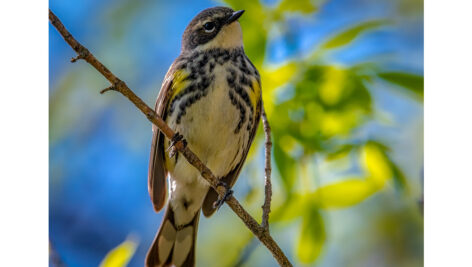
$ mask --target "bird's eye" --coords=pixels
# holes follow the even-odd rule
[[[204,24],[203,27],[205,31],[205,32],[210,33],[214,31],[215,29],[215,23],[213,22],[208,22]]]

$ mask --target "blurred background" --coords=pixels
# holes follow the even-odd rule
[[[188,22],[203,8],[220,5],[247,10],[241,18],[246,53],[261,72],[265,106],[273,131],[273,197],[271,218],[271,233],[295,266],[423,266],[422,170],[423,166],[423,0],[285,0],[201,1],[179,0],[170,1],[96,0],[66,1],[50,0],[50,7],[74,36],[152,107],[165,73],[180,51],[180,38]],[[117,93],[98,94],[100,90],[109,86],[108,82],[85,62],[70,63],[69,59],[76,55],[50,24],[49,69],[50,95],[49,136],[50,152],[49,206],[50,266],[143,266],[145,254],[159,226],[162,215],[154,213],[147,190],[147,170],[151,139],[151,124],[129,101]],[[276,261],[225,204],[211,219],[200,219],[197,249],[197,266],[277,266]],[[235,187],[235,195],[255,218],[260,220],[263,199],[264,161],[263,133],[260,127],[249,157]]]

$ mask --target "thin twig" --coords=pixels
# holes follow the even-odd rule
[[[172,139],[176,133],[155,113],[156,112],[147,105],[121,80],[110,71],[98,60],[68,32],[60,20],[49,9],[49,19],[52,24],[58,31],[65,40],[74,50],[79,56],[91,65],[109,81],[115,91],[119,92],[129,99],[148,119],[152,123],[157,126],[160,130],[167,138]],[[241,205],[232,195],[225,201],[230,207],[261,242],[267,247],[279,264],[281,266],[292,266],[288,259],[266,229],[259,225],[256,221]],[[178,141],[175,145],[176,149],[186,158],[189,163],[196,167],[214,190],[222,197],[224,196],[226,189],[218,185],[218,180],[213,174],[189,148],[182,141]]]
[[[112,85],[106,88],[101,90],[100,93],[100,94],[104,94],[105,92],[109,91],[113,90],[111,91],[116,91],[116,89],[114,85]]]
[[[272,146],[271,137],[271,130],[263,104],[262,109],[262,119],[265,136],[265,196],[264,203],[262,207],[263,211],[261,227],[262,226],[268,233],[269,229],[269,217],[271,202],[272,191],[271,176],[271,150]]]

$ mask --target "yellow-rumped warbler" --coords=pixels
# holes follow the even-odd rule
[[[156,102],[156,111],[168,124],[171,128],[185,137],[189,147],[228,189],[233,186],[242,168],[259,123],[261,111],[261,88],[259,72],[244,53],[241,26],[237,20],[245,10],[235,11],[226,7],[215,7],[201,11],[188,25],[183,35],[181,53],[169,68],[164,80]],[[149,192],[156,212],[161,210],[165,203],[167,186],[165,181],[169,173],[170,185],[170,196],[164,217],[158,232],[146,258],[146,266],[195,266],[195,246],[200,209],[206,217],[211,216],[223,201],[201,176],[198,170],[177,154],[172,158],[166,152],[173,141],[168,139],[154,126],[149,169]]]

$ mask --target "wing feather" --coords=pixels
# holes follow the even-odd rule
[[[165,169],[164,158],[164,145],[163,147],[164,136],[156,126],[152,125],[153,134],[151,148],[148,175],[148,189],[155,212],[161,210],[165,203],[167,187],[166,182],[167,170]],[[175,70],[173,63],[167,72],[156,101],[155,108],[156,113],[162,118],[165,119],[166,115],[166,109],[169,99],[170,91],[173,84],[173,78]]]

